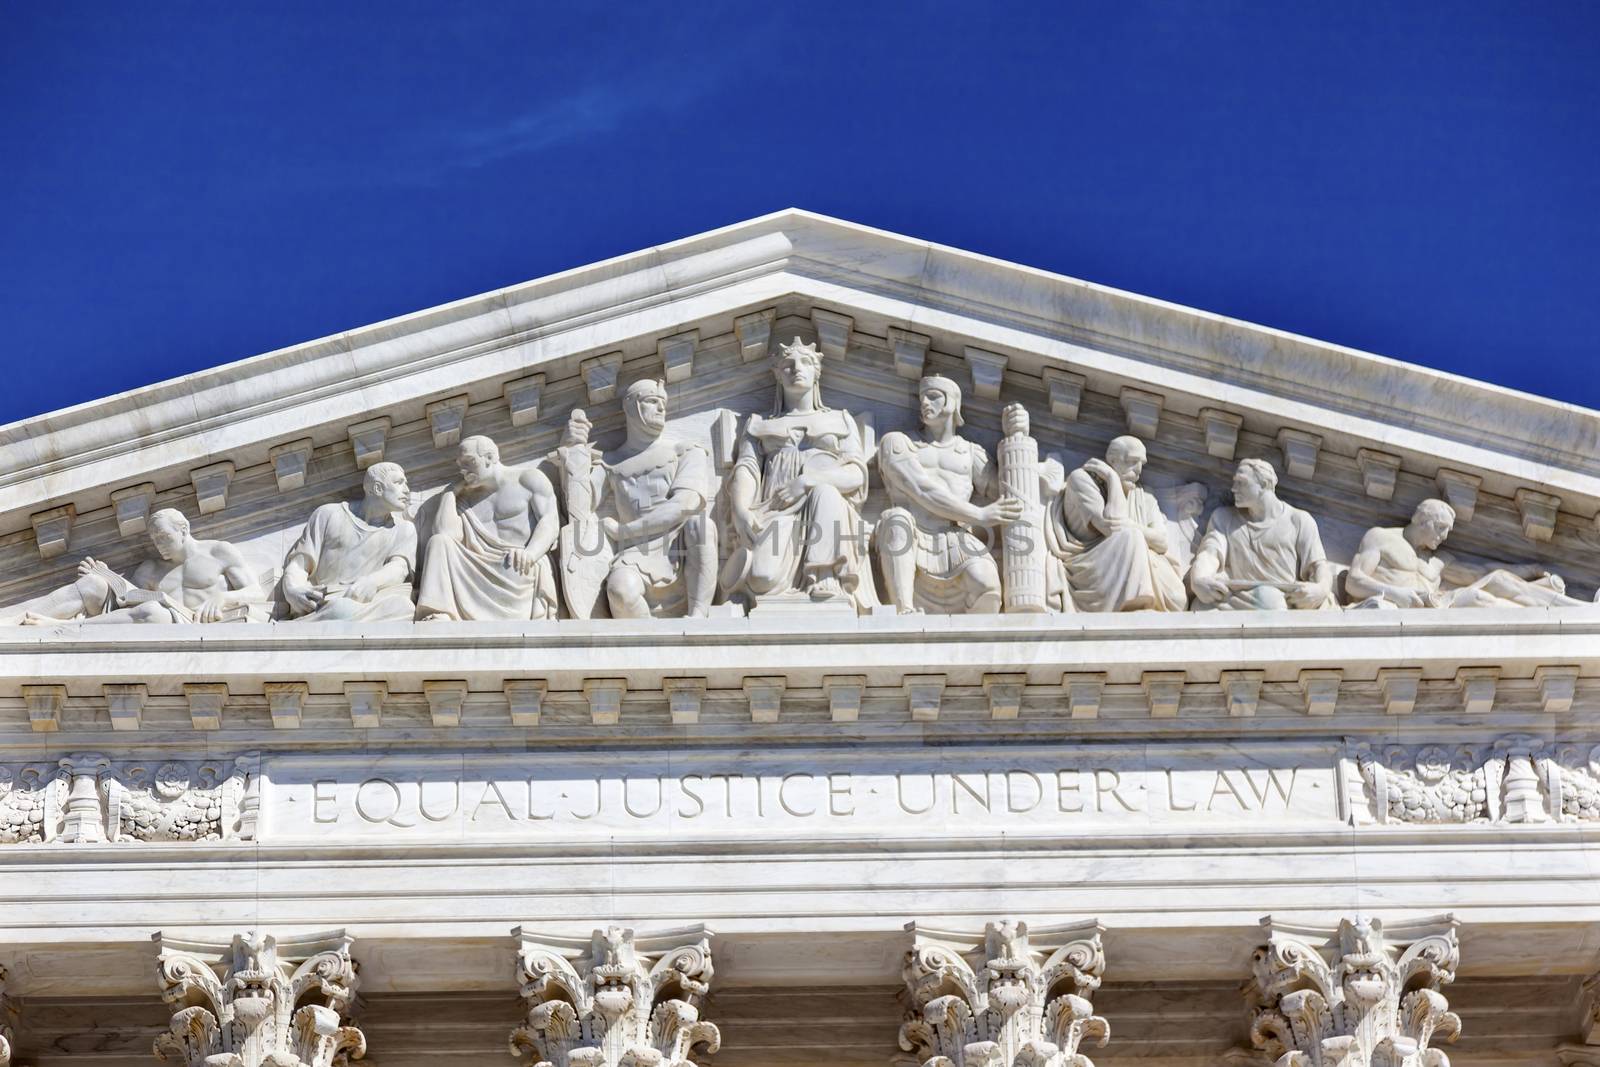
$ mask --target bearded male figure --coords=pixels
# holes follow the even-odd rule
[[[560,527],[555,492],[548,478],[534,466],[509,466],[502,463],[497,445],[487,437],[473,436],[461,441],[456,462],[462,479],[441,494],[423,561],[416,616],[421,621],[554,619],[558,606],[553,570],[548,557]]]
[[[1063,567],[1073,604],[1078,611],[1101,612],[1145,610],[1182,611],[1188,603],[1180,563],[1170,544],[1169,525],[1154,495],[1137,484],[1148,457],[1144,443],[1135,436],[1119,436],[1108,444],[1105,459],[1091,458],[1067,476],[1056,505],[1048,510],[1047,538],[1052,551]]]
[[[1333,570],[1327,560],[1315,521],[1308,513],[1286,503],[1276,496],[1277,474],[1268,461],[1252,458],[1240,461],[1232,485],[1234,506],[1215,510],[1191,566],[1191,582],[1196,598],[1195,610],[1248,610],[1327,609],[1337,607],[1333,592]]]
[[[707,514],[711,489],[711,463],[705,447],[666,434],[667,397],[664,382],[646,379],[630,384],[621,402],[628,434],[621,447],[597,455],[587,439],[592,425],[581,410],[573,410],[561,445],[567,500],[573,522],[591,517],[608,494],[617,516],[599,518],[599,528],[614,551],[603,583],[612,618],[635,618],[677,614],[706,617],[715,592],[718,559],[715,529]],[[596,546],[574,545],[574,552],[593,551]],[[568,584],[568,600],[571,607],[574,589]]]
[[[1583,606],[1585,602],[1565,595],[1565,584],[1559,576],[1533,564],[1510,568],[1487,566],[1475,567],[1438,548],[1453,529],[1455,511],[1449,504],[1436,498],[1420,502],[1407,526],[1400,528],[1371,528],[1363,536],[1346,577],[1346,590],[1352,598],[1364,598],[1352,608]]]
[[[77,581],[32,603],[20,621],[22,625],[45,625],[81,619],[84,624],[125,623],[205,623],[265,620],[266,605],[252,573],[237,549],[226,541],[195,539],[187,518],[176,509],[160,509],[148,519],[148,535],[157,555],[140,563],[126,579],[98,560],[87,558],[79,563]]]
[[[1013,497],[999,497],[996,470],[982,447],[955,434],[962,424],[960,388],[943,376],[926,376],[919,383],[919,412],[923,430],[920,440],[898,431],[886,434],[879,443],[878,466],[893,506],[883,512],[875,535],[889,598],[901,615],[931,610],[943,613],[996,613],[1002,609],[1001,575],[989,547],[973,530],[1021,519],[1024,504]],[[972,502],[975,494],[993,501],[982,506]]]
[[[412,583],[416,566],[418,539],[415,526],[406,513],[411,496],[404,471],[397,463],[379,462],[365,470],[363,500],[357,504],[339,502],[316,507],[286,559],[281,587],[291,618],[304,621],[410,620],[413,616]]]

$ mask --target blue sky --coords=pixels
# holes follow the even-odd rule
[[[0,398],[3,423],[794,205],[1595,407],[1600,407],[1600,3],[1271,3],[663,4],[107,3],[0,4],[0,338],[12,383]]]

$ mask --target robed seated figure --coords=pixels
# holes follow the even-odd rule
[[[1104,460],[1091,458],[1067,476],[1055,505],[1047,509],[1046,541],[1064,572],[1073,607],[1086,613],[1145,610],[1182,611],[1188,602],[1180,562],[1171,544],[1169,523],[1154,495],[1137,484],[1148,457],[1144,443],[1135,436],[1119,436],[1110,442]]]
[[[722,585],[730,599],[752,608],[766,601],[808,598],[813,602],[842,604],[864,614],[877,604],[870,569],[864,554],[860,509],[868,490],[866,459],[857,425],[848,411],[823,406],[820,391],[822,353],[797,337],[777,350],[771,364],[777,383],[775,404],[771,416],[750,415],[738,440],[736,461],[728,483],[731,522],[736,544],[722,572]]]
[[[994,466],[983,447],[954,433],[962,425],[960,388],[953,380],[935,375],[921,378],[918,395],[922,435],[888,432],[879,443],[878,466],[892,505],[878,519],[875,538],[890,601],[901,615],[931,610],[942,613],[997,613],[1002,607],[1002,577],[988,542],[977,533],[1020,518],[1024,512],[1021,500],[1001,495]],[[975,495],[988,502],[975,504]]]
[[[303,621],[347,621],[410,620],[414,615],[413,584],[418,544],[416,528],[407,513],[411,495],[404,470],[397,463],[379,462],[365,470],[362,500],[357,505],[342,501],[316,507],[285,561],[281,588],[290,618]]]
[[[558,603],[550,552],[559,531],[559,517],[553,484],[536,466],[512,466],[501,463],[498,447],[488,437],[474,436],[461,441],[456,462],[461,480],[440,494],[423,561],[415,616],[422,621],[555,619]]]
[[[21,625],[43,625],[78,620],[86,624],[125,623],[207,623],[266,620],[268,605],[255,578],[237,548],[225,541],[194,538],[188,518],[175,509],[160,509],[149,517],[147,529],[155,556],[138,564],[128,578],[90,557],[80,562],[76,581],[27,605]]]
[[[1566,595],[1563,579],[1537,565],[1508,567],[1472,565],[1439,548],[1454,527],[1455,511],[1447,502],[1431,498],[1418,504],[1409,523],[1403,528],[1374,527],[1364,534],[1344,581],[1355,608],[1582,606],[1585,602]]]
[[[1317,524],[1310,514],[1281,500],[1276,494],[1277,474],[1269,462],[1250,457],[1240,462],[1232,483],[1233,505],[1215,510],[1191,565],[1190,580],[1195,596],[1194,610],[1251,610],[1330,609],[1338,607],[1333,590],[1333,568],[1326,558]]]

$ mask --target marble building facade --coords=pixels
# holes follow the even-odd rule
[[[1600,414],[800,211],[790,211],[0,428],[0,1067],[221,1067],[454,1064],[1017,1067],[1600,1065]]]

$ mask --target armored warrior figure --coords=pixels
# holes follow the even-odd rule
[[[267,606],[254,576],[236,547],[224,541],[195,539],[186,516],[174,509],[161,509],[149,517],[148,534],[157,555],[137,565],[130,580],[119,575],[102,562],[88,557],[79,563],[77,581],[34,602],[21,619],[22,625],[43,625],[80,619],[85,623],[205,623],[265,620]]]
[[[423,561],[416,617],[423,621],[456,620],[515,620],[556,618],[558,606],[553,570],[548,557],[560,526],[554,489],[548,478],[533,465],[515,467],[502,464],[496,444],[487,437],[475,436],[461,441],[457,461],[462,481],[441,493]]]
[[[317,507],[285,560],[282,590],[291,618],[309,621],[409,620],[413,617],[412,588],[417,553],[417,532],[406,512],[411,497],[405,473],[397,463],[381,462],[366,469],[364,480],[364,498],[359,504],[331,503]]]
[[[607,546],[615,549],[604,577],[605,595],[613,618],[637,618],[668,614],[707,615],[714,595],[718,557],[715,530],[707,515],[712,477],[707,449],[665,434],[667,399],[664,382],[643,379],[629,386],[622,401],[628,436],[620,448],[599,455],[587,443],[591,424],[580,409],[572,412],[561,448],[568,506],[574,525],[589,517],[609,493],[616,515],[598,519]],[[563,552],[589,553],[599,548],[576,537],[563,544]],[[577,572],[564,561],[569,603],[576,609],[572,575]]]
[[[1419,503],[1409,524],[1402,528],[1373,527],[1363,536],[1346,577],[1346,590],[1352,599],[1361,598],[1354,608],[1565,606],[1582,606],[1585,602],[1566,595],[1562,578],[1534,564],[1511,568],[1475,567],[1438,548],[1453,529],[1455,510],[1443,500],[1431,499]]]
[[[1188,603],[1179,561],[1171,548],[1168,523],[1154,495],[1137,484],[1148,455],[1139,438],[1121,435],[1110,442],[1104,460],[1093,457],[1068,475],[1056,505],[1049,509],[1049,544],[1064,570],[1073,605],[1082,612],[1104,612],[1141,610],[1182,611]]]
[[[739,439],[735,466],[729,481],[729,501],[736,546],[722,572],[722,584],[731,599],[749,605],[798,593],[816,602],[843,603],[864,614],[877,602],[863,548],[860,509],[868,490],[866,461],[857,425],[849,412],[822,406],[820,391],[821,351],[797,337],[779,349],[771,364],[777,384],[775,405],[771,416],[750,415]]]
[[[1327,560],[1315,521],[1307,512],[1290,506],[1276,496],[1277,474],[1268,461],[1253,458],[1240,461],[1232,485],[1234,506],[1219,508],[1212,516],[1191,567],[1191,581],[1196,597],[1195,610],[1265,610],[1334,608],[1333,571]]]
[[[982,447],[955,434],[962,424],[960,388],[943,376],[926,376],[919,384],[919,412],[924,433],[920,441],[902,432],[887,433],[879,444],[879,467],[892,504],[879,519],[876,541],[890,600],[902,615],[930,610],[945,613],[996,613],[1002,609],[1001,573],[987,544],[972,532],[974,527],[990,528],[1023,518],[1023,502],[1011,496],[1000,496],[995,469]],[[980,506],[972,502],[975,494],[994,501]]]

